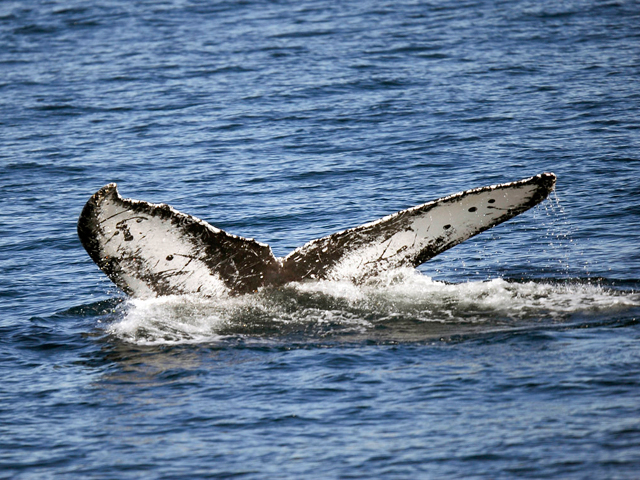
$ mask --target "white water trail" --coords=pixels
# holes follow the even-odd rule
[[[610,318],[640,306],[640,294],[636,292],[618,291],[587,283],[512,282],[500,279],[452,284],[436,281],[413,270],[395,272],[366,285],[355,285],[346,281],[325,281],[291,284],[279,289],[266,289],[256,294],[233,297],[204,298],[191,296],[172,296],[126,302],[121,317],[110,326],[109,332],[124,341],[140,344],[204,343],[218,341],[228,336],[269,337],[285,337],[292,333],[322,337],[334,334],[360,333],[365,335],[381,323],[393,334],[394,325],[407,321],[413,324],[482,325],[507,324],[513,326],[534,322],[563,322],[575,315],[592,318]]]

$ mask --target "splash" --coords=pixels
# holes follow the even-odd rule
[[[239,337],[259,341],[267,339],[279,342],[330,339],[416,339],[468,331],[489,331],[502,328],[520,328],[527,325],[569,323],[577,319],[597,321],[640,308],[640,293],[614,290],[593,284],[577,282],[556,283],[547,281],[512,282],[501,279],[453,284],[436,281],[413,270],[394,272],[381,279],[364,285],[335,281],[295,283],[276,289],[264,289],[254,295],[208,298],[189,296],[171,296],[142,300],[130,300],[124,304],[120,318],[110,325],[110,333],[122,340],[138,344],[213,343]]]

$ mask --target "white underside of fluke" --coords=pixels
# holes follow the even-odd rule
[[[194,249],[193,243],[176,228],[172,216],[168,219],[141,214],[132,215],[131,210],[121,203],[105,202],[97,218],[103,231],[102,248],[104,257],[126,259],[120,274],[122,280],[132,292],[134,296],[143,298],[157,295],[142,273],[147,271],[162,275],[163,279],[171,284],[171,289],[177,293],[192,293],[197,292],[203,295],[214,296],[225,293],[227,289],[217,272],[212,272]]]
[[[525,211],[544,200],[554,188],[556,177],[549,172],[519,181],[468,190],[389,215],[376,221],[311,241],[282,259],[275,258],[268,245],[227,233],[199,219],[177,211],[165,204],[154,204],[120,197],[115,184],[109,184],[95,194],[87,203],[78,221],[78,232],[83,245],[91,257],[115,284],[134,297],[147,297],[172,294],[195,294],[210,296],[251,292],[263,286],[280,285],[292,281],[323,279],[359,282],[393,269],[418,266],[436,255],[476,235]]]
[[[524,185],[519,187],[508,189],[481,189],[469,192],[462,199],[454,196],[436,201],[431,209],[416,213],[407,224],[406,228],[393,234],[387,239],[367,244],[349,253],[329,271],[328,277],[332,279],[356,279],[374,274],[381,270],[398,267],[411,263],[411,259],[426,249],[433,248],[443,251],[456,245],[477,234],[479,230],[485,229],[495,225],[497,220],[515,207],[529,202],[538,187],[534,185]],[[373,226],[390,221],[390,216],[362,226]]]

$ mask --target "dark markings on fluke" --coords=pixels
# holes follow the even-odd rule
[[[280,285],[293,281],[326,279],[333,280],[347,279],[357,283],[395,268],[411,266],[416,267],[442,252],[533,207],[545,199],[554,188],[557,177],[552,173],[543,173],[523,180],[469,190],[407,209],[366,224],[311,241],[283,258],[276,258],[268,245],[227,233],[195,217],[179,212],[167,205],[121,198],[114,183],[107,185],[94,194],[85,205],[78,222],[78,233],[82,244],[92,259],[113,282],[128,294],[137,297],[149,297],[174,294],[196,294],[209,296],[228,293],[237,294],[252,292],[263,286]]]

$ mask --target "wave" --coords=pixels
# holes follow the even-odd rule
[[[411,341],[534,327],[608,321],[639,314],[640,292],[617,290],[587,281],[533,281],[519,282],[500,279],[452,284],[434,280],[413,270],[393,272],[384,278],[362,285],[338,281],[323,281],[308,283],[293,283],[280,288],[268,288],[251,295],[208,298],[189,296],[169,296],[143,300],[129,299],[119,307],[120,313],[108,329],[109,333],[122,341],[143,345],[223,342],[233,337],[250,341],[303,342],[333,339],[338,340]]]

